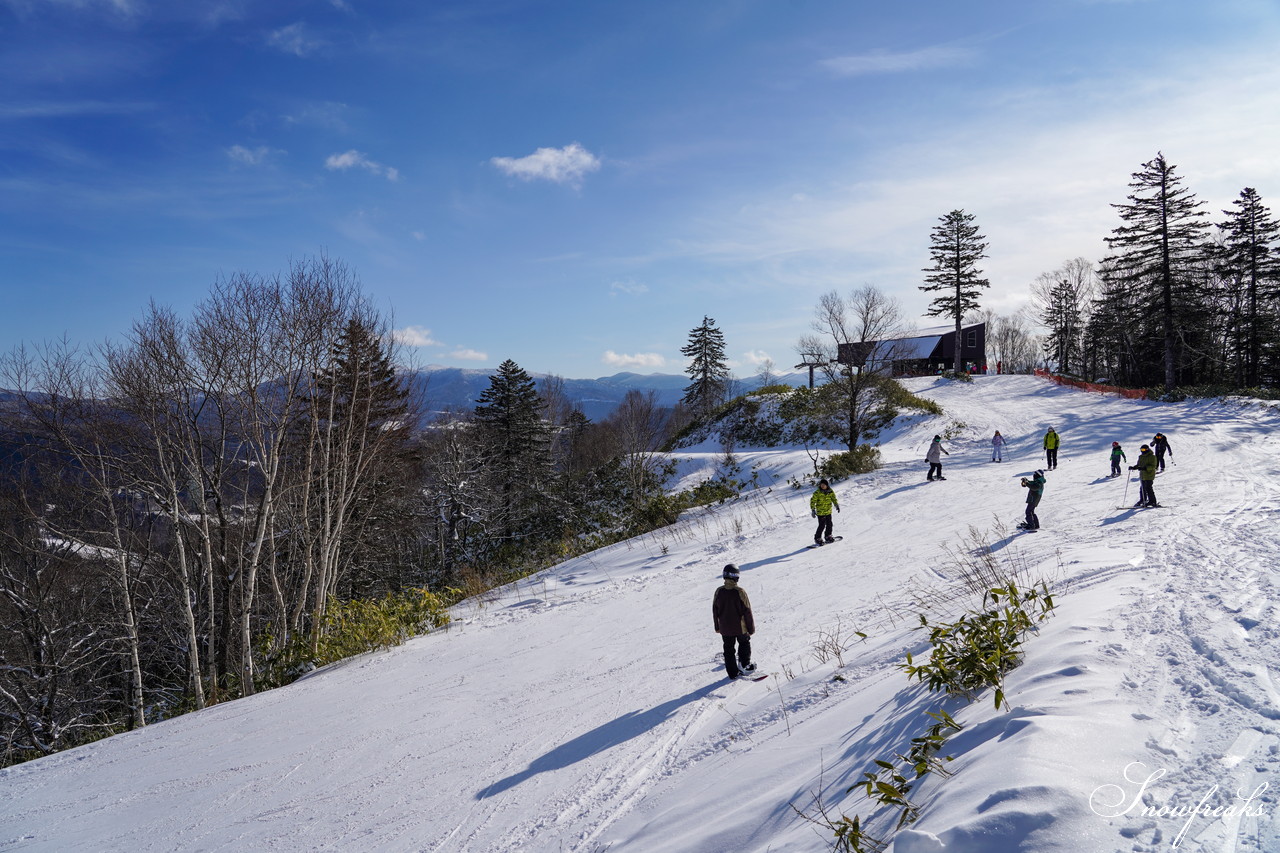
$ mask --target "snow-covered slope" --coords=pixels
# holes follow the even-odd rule
[[[1157,404],[1086,394],[1027,377],[980,377],[970,386],[915,379],[912,389],[941,402],[947,413],[896,430],[885,444],[883,470],[837,484],[839,545],[811,550],[807,493],[786,488],[785,478],[812,466],[804,452],[735,450],[747,469],[757,463],[773,489],[692,516],[668,529],[573,560],[459,609],[451,630],[323,670],[287,687],[0,772],[0,850],[775,851],[823,850],[824,838],[790,808],[809,808],[816,793],[832,811],[869,815],[867,801],[846,791],[877,758],[889,758],[925,727],[924,711],[946,707],[966,726],[949,744],[952,778],[928,778],[915,793],[923,817],[896,838],[896,853],[1042,851],[1280,851],[1280,826],[1271,789],[1226,817],[1142,814],[1143,807],[1228,806],[1236,791],[1275,783],[1280,761],[1280,642],[1275,628],[1280,522],[1275,410],[1249,401]],[[928,695],[896,669],[907,651],[924,650],[912,598],[949,587],[956,570],[943,548],[962,549],[973,527],[1001,557],[1015,558],[1056,584],[1059,611],[1028,644],[1026,662],[1007,679],[1010,709],[996,712],[988,695],[970,706]],[[726,683],[709,613],[722,564],[737,562],[757,613],[756,660],[770,677],[761,683]],[[1127,481],[1107,478],[1109,443],[1120,440],[1131,460],[1158,429],[1170,436],[1175,464],[1155,482],[1164,510],[1119,509]],[[1025,496],[1017,480],[1041,465],[1040,438],[1049,425],[1063,436],[1060,467],[1048,474],[1039,534],[1012,535]],[[924,446],[947,430],[946,482],[925,483]],[[989,436],[998,428],[1011,440],[1004,465],[990,463]],[[847,649],[840,660],[821,653],[837,635]]]

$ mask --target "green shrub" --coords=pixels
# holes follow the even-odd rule
[[[819,466],[819,474],[825,479],[836,480],[857,474],[869,473],[880,468],[881,455],[878,448],[866,444],[857,446],[854,450],[834,454],[826,458]]]
[[[892,380],[887,380],[884,386],[884,392],[890,404],[897,409],[912,409],[926,413],[941,416],[944,412],[942,408],[936,401],[921,397],[909,391],[899,382]]]
[[[1025,634],[1050,615],[1055,606],[1046,584],[1021,589],[1010,580],[1005,586],[989,590],[984,597],[981,611],[967,613],[955,622],[931,624],[925,615],[920,615],[920,628],[929,631],[932,648],[927,661],[917,665],[909,653],[906,663],[898,665],[910,679],[918,680],[930,690],[973,699],[983,690],[990,687],[995,689],[994,699],[996,708],[1006,706],[1003,687],[1004,674],[1021,663],[1021,648]]]
[[[443,597],[424,589],[414,588],[376,600],[340,601],[331,597],[316,641],[307,634],[296,634],[280,652],[265,661],[260,686],[265,688],[287,683],[318,667],[360,654],[399,645],[411,638],[449,624],[448,606],[461,594],[456,590],[446,590]],[[259,638],[262,645],[270,645],[270,637]]]

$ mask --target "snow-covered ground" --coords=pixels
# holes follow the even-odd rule
[[[0,850],[680,851],[809,851],[823,849],[824,836],[795,814],[819,796],[831,811],[869,816],[869,803],[845,789],[924,730],[924,711],[945,707],[966,727],[949,741],[951,778],[929,777],[915,793],[922,819],[896,836],[895,853],[1043,851],[1280,851],[1280,669],[1276,603],[1280,594],[1279,411],[1253,401],[1155,404],[1079,392],[1028,377],[979,377],[971,386],[914,379],[912,388],[944,405],[942,418],[914,418],[885,436],[883,470],[837,484],[840,544],[811,550],[807,491],[789,489],[786,478],[812,468],[804,451],[734,451],[770,488],[687,518],[677,526],[576,559],[459,608],[452,629],[325,669],[299,683],[0,772]],[[1059,610],[1027,644],[1025,664],[1007,678],[1008,709],[997,711],[989,695],[970,705],[927,694],[895,668],[907,652],[925,650],[912,599],[949,588],[957,569],[945,549],[963,550],[973,527],[996,552],[1054,583]],[[757,615],[756,660],[770,677],[757,684],[725,681],[709,607],[724,562],[738,563]],[[1107,450],[1118,439],[1132,460],[1157,430],[1170,436],[1174,464],[1155,483],[1162,510],[1121,509],[1127,478],[1108,479]],[[1049,425],[1063,436],[1059,469],[1049,472],[1038,534],[1014,534],[1025,496],[1018,479],[1043,465],[1039,439]],[[924,448],[935,432],[949,432],[944,483],[925,483]],[[1144,813],[1167,807],[1220,809],[1265,786],[1226,816]],[[991,464],[989,438],[999,428],[1011,442],[1004,464]],[[713,466],[720,448],[704,446],[685,467]],[[842,661],[821,652],[837,636],[845,648]]]

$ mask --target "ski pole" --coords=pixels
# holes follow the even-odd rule
[[[1126,479],[1126,485],[1124,494],[1124,498],[1122,500],[1122,507],[1127,506],[1127,492],[1129,485],[1132,480],[1131,476]]]

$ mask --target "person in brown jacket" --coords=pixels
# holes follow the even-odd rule
[[[750,637],[754,634],[755,626],[750,602],[746,592],[738,586],[739,572],[736,566],[731,563],[724,567],[722,575],[724,584],[714,592],[712,610],[715,631],[722,636],[726,671],[730,679],[737,679],[740,674],[754,672],[757,667],[751,661]]]

